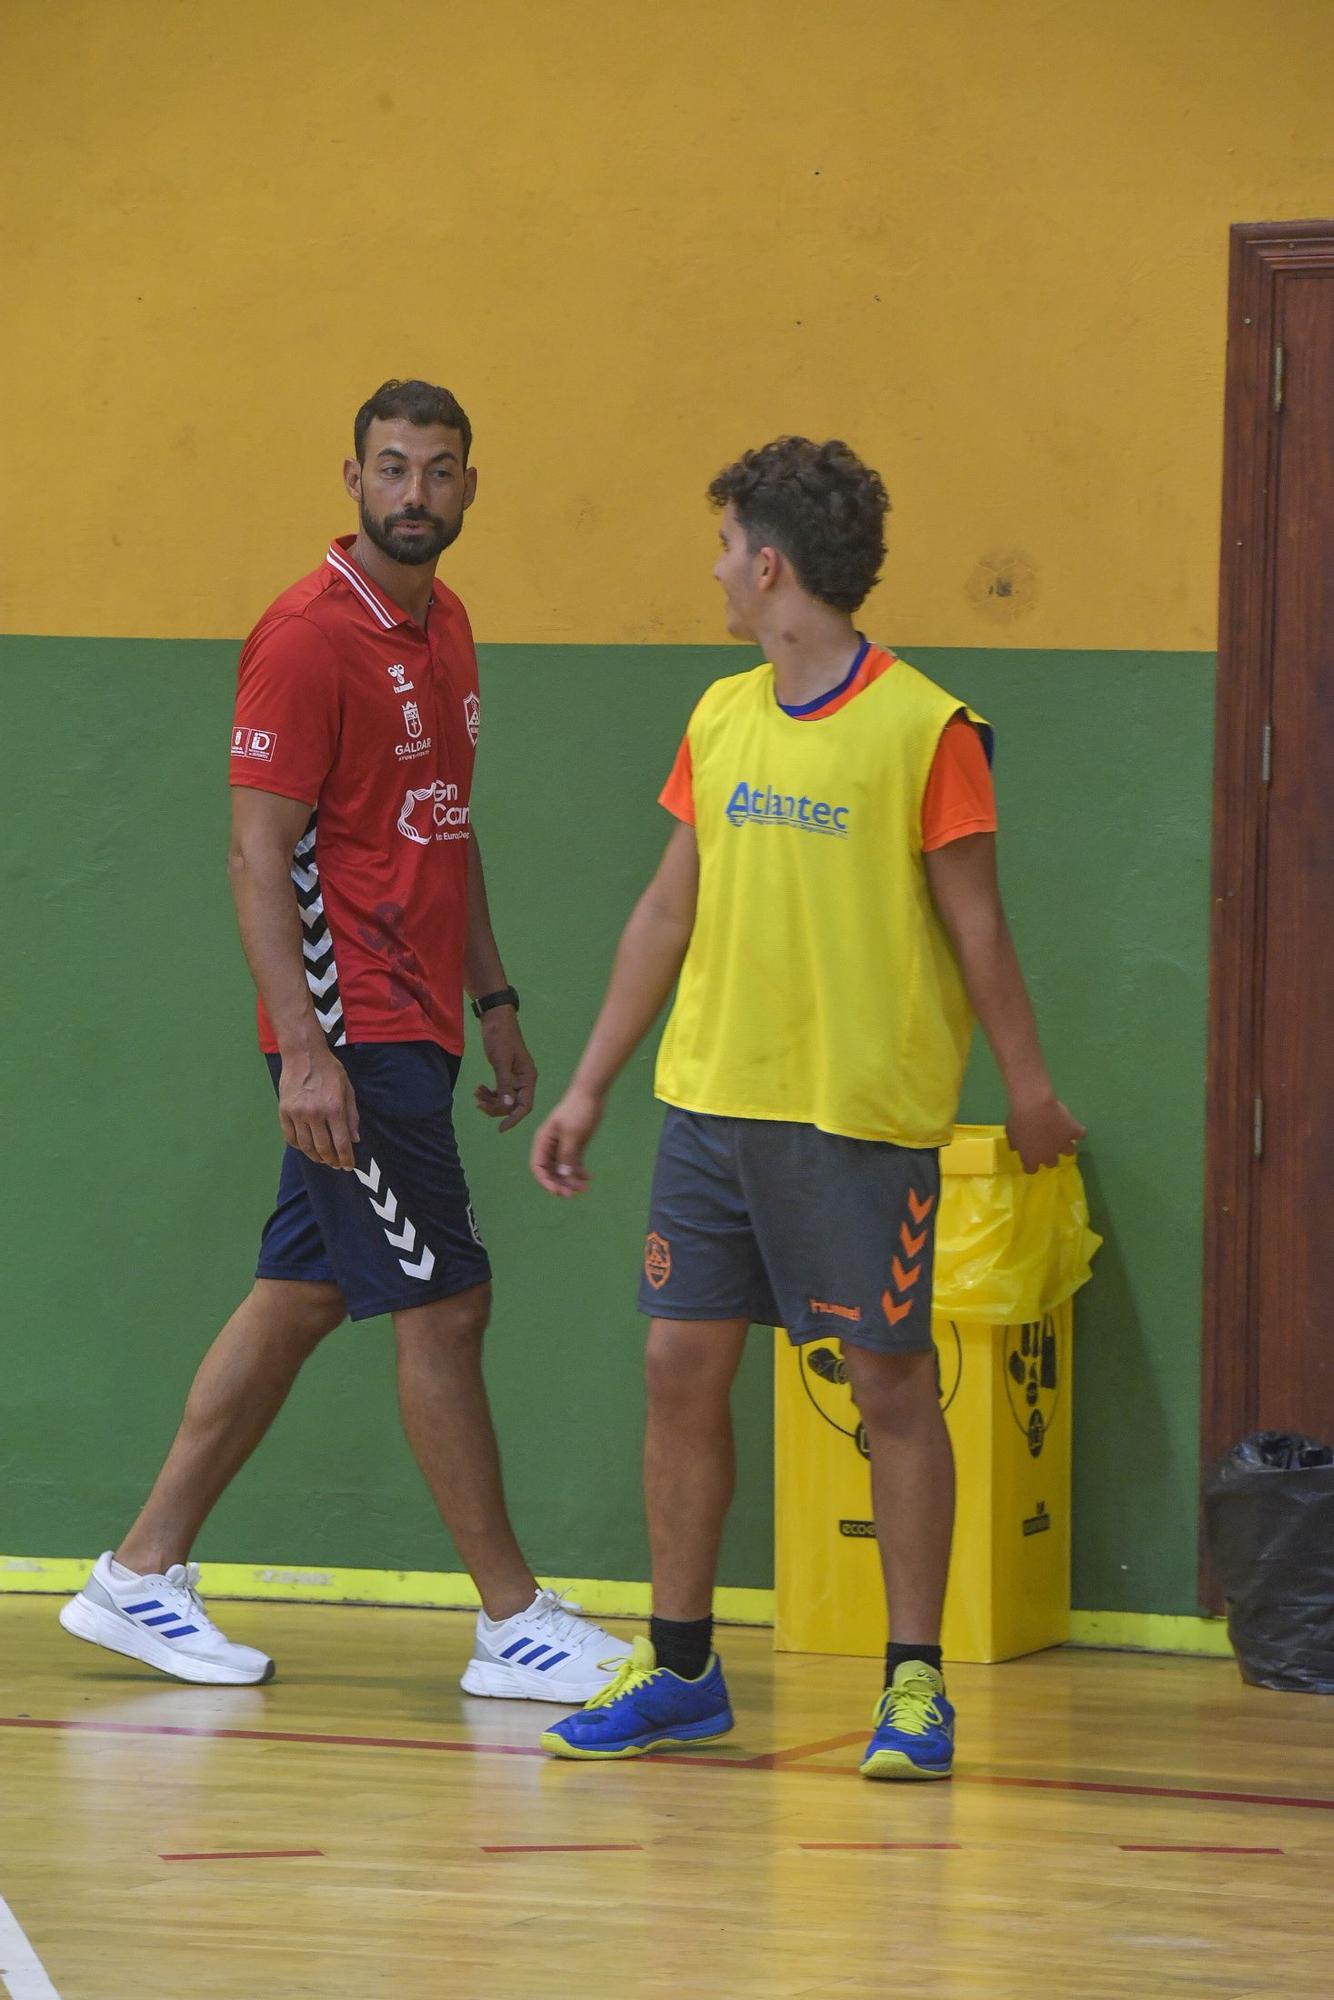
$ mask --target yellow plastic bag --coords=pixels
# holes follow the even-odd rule
[[[1005,1326],[1037,1321],[1069,1299],[1089,1279],[1091,1260],[1103,1241],[1089,1226],[1087,1203],[1076,1159],[1064,1156],[1056,1167],[1027,1176],[999,1126],[960,1126],[941,1155],[942,1195],[936,1243],[934,1311],[951,1319]]]

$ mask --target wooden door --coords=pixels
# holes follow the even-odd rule
[[[1206,1196],[1206,1256],[1203,1438],[1206,1464],[1252,1428],[1299,1429],[1334,1444],[1334,222],[1237,227],[1232,242],[1215,798]]]

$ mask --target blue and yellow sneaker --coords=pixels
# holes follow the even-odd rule
[[[952,1771],[955,1709],[945,1697],[942,1677],[925,1662],[908,1660],[897,1666],[891,1687],[884,1692],[875,1709],[873,1734],[860,1770],[864,1777],[882,1780],[948,1779]]]
[[[733,1718],[717,1654],[712,1655],[704,1674],[692,1681],[657,1666],[654,1649],[647,1639],[636,1636],[630,1658],[621,1662],[612,1680],[580,1710],[541,1734],[541,1746],[558,1757],[589,1760],[630,1758],[650,1751],[723,1735],[733,1728]]]

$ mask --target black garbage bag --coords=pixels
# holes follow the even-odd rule
[[[1334,1694],[1334,1449],[1293,1433],[1261,1432],[1244,1439],[1209,1473],[1204,1494],[1207,1537],[1225,1599],[1230,1639],[1244,1679],[1252,1684],[1285,1691]]]

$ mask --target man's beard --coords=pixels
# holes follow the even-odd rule
[[[452,524],[441,518],[424,512],[391,514],[377,520],[362,502],[360,509],[360,525],[371,541],[390,559],[405,565],[422,565],[435,562],[441,553],[457,539],[463,524],[462,515]],[[403,522],[420,522],[427,531],[415,537],[400,533]]]

